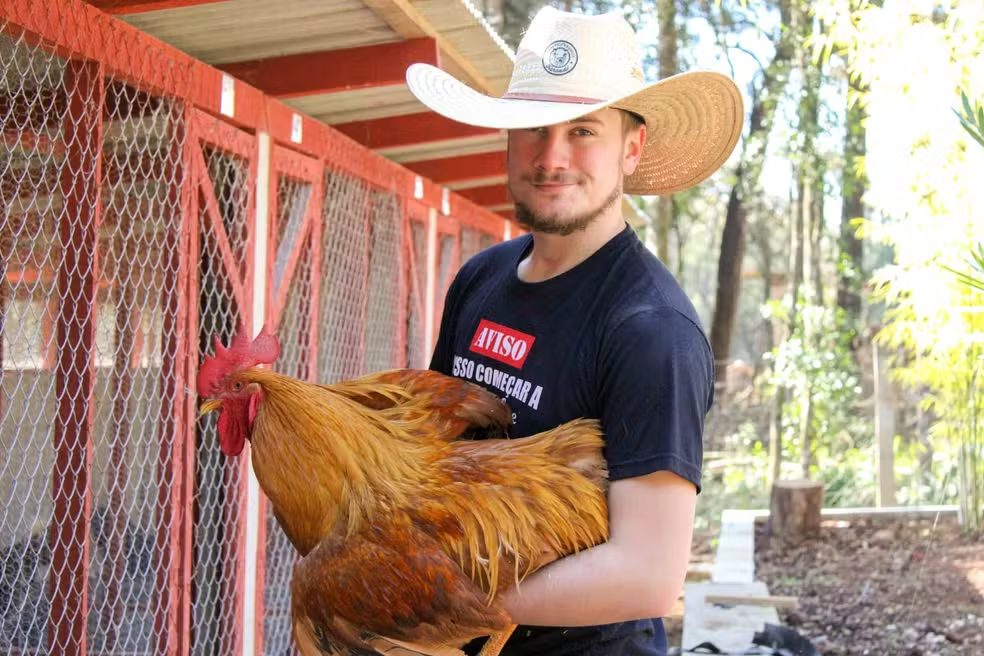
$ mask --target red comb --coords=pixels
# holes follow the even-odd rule
[[[214,356],[206,356],[200,366],[197,378],[199,396],[208,397],[213,393],[221,380],[231,372],[252,367],[259,364],[270,364],[278,358],[280,353],[280,345],[276,337],[264,328],[255,339],[251,339],[244,326],[240,325],[238,332],[228,347],[223,346],[217,336],[213,336]]]

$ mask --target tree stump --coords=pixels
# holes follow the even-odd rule
[[[772,487],[770,504],[769,533],[775,539],[790,544],[796,544],[809,537],[819,536],[824,491],[822,482],[807,480],[776,480]]]

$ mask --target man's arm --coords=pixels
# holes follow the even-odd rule
[[[682,589],[689,558],[697,491],[692,483],[669,471],[657,471],[641,476],[612,482],[609,492],[610,541],[553,563],[522,582],[518,588],[505,592],[500,599],[516,624],[563,626],[585,626],[667,615]]]

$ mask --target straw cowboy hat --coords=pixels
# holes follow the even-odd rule
[[[742,98],[732,79],[714,72],[687,72],[646,85],[643,79],[639,49],[633,29],[616,13],[590,16],[563,12],[548,6],[537,12],[519,46],[508,90],[500,99],[477,92],[432,65],[412,64],[406,72],[407,85],[416,97],[434,111],[457,122],[489,128],[510,129],[538,127],[565,122],[610,106],[632,112],[645,119],[648,136],[642,158],[635,172],[624,180],[623,192],[631,194],[666,194],[685,189],[706,179],[726,161],[737,143],[743,124]]]

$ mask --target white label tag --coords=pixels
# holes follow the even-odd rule
[[[441,208],[442,214],[446,216],[450,214],[450,190],[446,187],[442,189],[442,195]]]
[[[424,194],[423,180],[421,176],[415,176],[414,183],[414,198],[418,200],[422,199]]]
[[[225,116],[233,117],[235,112],[235,81],[233,77],[223,72],[222,77],[220,107],[220,112]]]
[[[292,116],[291,137],[291,141],[295,143],[301,143],[302,141],[303,120],[301,115],[293,112]]]

